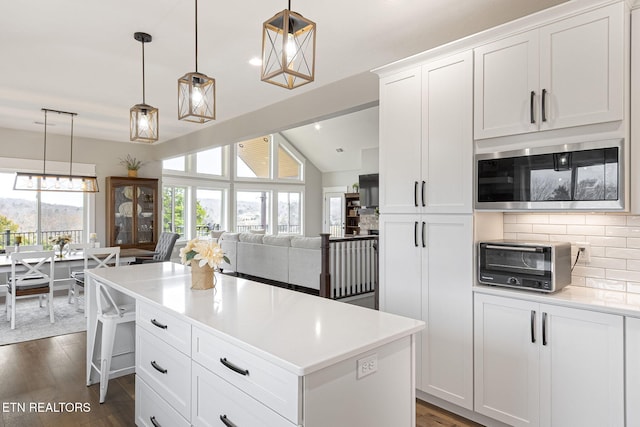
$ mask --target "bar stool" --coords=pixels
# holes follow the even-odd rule
[[[96,280],[97,319],[91,338],[90,343],[91,366],[100,374],[100,395],[99,402],[104,403],[108,387],[108,381],[112,375],[134,368],[135,365],[123,367],[112,371],[111,366],[112,358],[119,355],[113,353],[116,331],[118,326],[126,323],[135,322],[135,302],[127,304],[117,304],[114,299],[108,287]],[[101,348],[99,360],[95,362],[93,357],[95,349],[96,343],[98,324],[102,324],[101,344]]]

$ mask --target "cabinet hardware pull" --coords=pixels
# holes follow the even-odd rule
[[[167,329],[168,327],[167,325],[160,323],[155,319],[151,319],[150,322],[155,326],[162,329]]]
[[[417,231],[418,227],[418,223],[416,220],[414,223],[414,246],[416,247],[420,246],[418,244],[418,233]]]
[[[230,369],[242,375],[249,375],[249,371],[245,369],[240,368],[235,365],[227,360],[226,358],[220,358],[220,362],[225,366]]]
[[[535,335],[535,322],[536,312],[535,310],[531,310],[530,330],[531,336],[531,342],[534,343],[536,342]]]
[[[535,124],[534,109],[534,105],[535,91],[531,91],[530,94],[530,122],[531,124]]]
[[[546,330],[547,326],[547,313],[545,312],[543,312],[542,321],[542,336],[543,346],[546,346],[547,344]]]
[[[161,427],[161,423],[160,425],[156,420],[155,416],[151,416],[150,419],[150,420],[154,427]]]
[[[225,426],[230,427],[237,427],[235,423],[231,422],[227,417],[226,414],[224,415],[220,415],[219,417]]]
[[[152,367],[163,374],[165,374],[168,372],[167,369],[165,369],[163,368],[154,361],[149,362],[151,363]]]
[[[542,121],[545,122],[547,121],[546,114],[546,105],[545,107],[546,102],[546,98],[547,90],[543,88],[542,93],[541,107],[542,109]]]
[[[425,248],[426,246],[426,238],[425,234],[426,228],[426,222],[423,221],[422,224],[422,247]]]
[[[421,193],[422,199],[422,207],[426,207],[426,203],[425,201],[426,197],[425,193],[426,181],[423,180],[422,183]]]
[[[415,207],[418,207],[418,181],[414,181],[414,203]]]

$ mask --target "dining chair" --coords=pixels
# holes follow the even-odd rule
[[[135,322],[136,317],[135,308],[135,301],[132,300],[127,303],[117,303],[114,297],[118,293],[95,279],[96,289],[95,295],[97,306],[97,315],[95,324],[89,341],[90,345],[91,365],[100,374],[100,389],[99,402],[104,403],[108,387],[109,378],[113,375],[131,369],[134,365],[111,370],[111,362],[114,355],[114,344],[116,331],[118,326],[126,323]],[[102,326],[101,328],[100,351],[99,357],[96,363],[94,356],[96,345],[98,326],[99,322]]]
[[[24,252],[43,251],[44,249],[43,245],[20,245],[18,251],[19,252]],[[6,246],[5,248],[5,252],[6,254],[10,254],[16,252],[16,247],[14,246]]]
[[[82,270],[73,271],[71,275],[74,280],[70,286],[73,287],[72,291],[75,300],[76,310],[80,311],[79,303],[79,299],[78,295],[80,288],[84,288],[85,281],[84,270],[91,268],[103,268],[113,266],[118,266],[120,263],[120,247],[107,247],[103,248],[85,248],[83,252],[84,264],[84,269]]]
[[[155,248],[155,255],[148,257],[136,257],[134,263],[135,264],[169,261],[171,257],[172,252],[176,242],[180,235],[178,233],[166,232],[162,232],[158,240],[157,244]]]
[[[75,274],[81,273],[83,270],[83,268],[74,268],[69,262],[68,269],[69,277],[73,279],[73,280],[69,282],[68,293],[68,303],[71,304],[74,298],[75,286]],[[89,243],[69,243],[69,255],[75,256],[87,249],[93,246]]]
[[[16,300],[21,298],[36,297],[40,298],[40,307],[42,307],[42,297],[48,294],[48,302],[50,322],[54,324],[53,297],[54,267],[55,261],[55,255],[53,251],[34,251],[26,252],[15,252],[10,255],[11,261],[11,274],[8,285],[8,293],[5,299],[5,308],[7,316],[7,320],[11,320],[11,329],[15,329],[16,307]]]

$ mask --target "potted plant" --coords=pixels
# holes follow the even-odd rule
[[[128,171],[128,177],[137,177],[137,171],[146,163],[139,160],[129,154],[127,154],[126,158],[120,158],[120,164],[126,167]]]
[[[359,183],[357,182],[352,185],[353,193],[358,193],[359,191]]]

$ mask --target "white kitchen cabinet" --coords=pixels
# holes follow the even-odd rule
[[[424,320],[427,328],[417,337],[416,365],[417,385],[418,389],[468,409],[472,408],[473,395],[472,354],[472,301],[471,286],[473,278],[473,216],[467,215],[380,215],[380,308],[384,311]]]
[[[474,138],[480,139],[614,121],[623,119],[624,95],[624,48],[625,26],[624,22],[625,4],[621,2],[558,21],[542,27],[474,48],[475,63],[474,82]]]
[[[624,425],[624,387],[623,320],[622,316],[476,293],[474,306],[475,364],[475,411],[514,426],[583,426]]]
[[[469,51],[425,64],[381,79],[380,86],[380,208],[381,213],[472,213],[472,207],[472,95],[472,53]]]
[[[626,417],[627,427],[640,427],[640,405],[637,404],[640,402],[640,318],[625,317],[625,345],[626,375],[625,379],[626,385]]]

